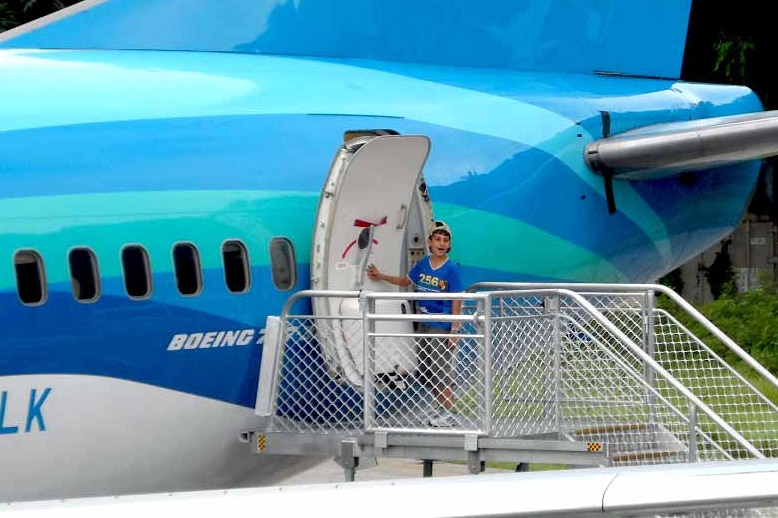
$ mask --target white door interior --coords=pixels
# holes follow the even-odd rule
[[[312,288],[318,290],[340,290],[397,291],[399,287],[369,279],[365,272],[367,265],[373,263],[383,272],[395,275],[404,275],[409,267],[410,258],[423,255],[425,242],[424,236],[432,217],[428,196],[421,194],[421,172],[430,150],[430,140],[424,136],[386,135],[353,139],[345,144],[337,153],[321,195],[314,235],[311,268]],[[347,319],[360,316],[357,298],[314,298],[314,315],[344,317],[319,326],[323,334],[319,338],[331,371],[359,387],[363,384],[363,351],[361,321]],[[412,372],[416,367],[413,341],[379,338],[376,344],[375,373]],[[408,301],[382,301],[377,312],[396,313],[412,313]],[[376,332],[412,333],[412,322],[380,322]]]

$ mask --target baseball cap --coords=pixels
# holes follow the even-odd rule
[[[453,235],[449,226],[444,222],[439,220],[434,222],[430,230],[429,236],[431,237],[435,232],[441,231],[447,233],[451,239],[453,239]]]

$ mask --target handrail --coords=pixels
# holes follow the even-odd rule
[[[488,290],[492,289],[505,290],[535,288],[539,286],[572,290],[576,292],[591,290],[601,292],[605,290],[619,292],[640,290],[644,291],[651,290],[660,292],[666,295],[680,307],[704,326],[710,332],[748,365],[771,383],[778,390],[778,379],[724,333],[693,306],[671,289],[665,286],[657,284],[606,284],[584,283],[520,283],[481,282],[474,284],[467,288],[466,292],[474,292],[483,289]]]
[[[340,298],[359,298],[361,291],[344,291],[322,290],[312,290],[310,289],[298,291],[288,298],[282,309],[281,318],[285,318],[288,317],[291,310],[295,303],[300,299],[317,297]]]
[[[608,351],[599,340],[595,340],[599,347],[603,348],[610,358],[617,364],[636,382],[640,383],[644,389],[648,390],[651,394],[659,399],[674,414],[679,418],[688,424],[692,424],[692,419],[678,408],[664,395],[638,375],[627,363],[623,358],[620,358],[611,351]],[[708,433],[703,430],[696,431],[716,450],[724,457],[733,461],[733,457]],[[566,321],[575,326],[580,330],[586,332],[585,328],[578,322],[566,315]],[[691,452],[693,447],[689,447]]]
[[[635,354],[649,365],[671,385],[725,431],[742,447],[757,458],[762,459],[766,457],[738,432],[727,423],[715,412],[702,401],[650,356],[646,353],[625,334],[606,318],[589,302],[579,294],[572,290],[553,288],[547,289],[521,290],[502,290],[503,294],[511,296],[536,296],[544,294],[562,294],[571,298],[579,304],[596,320],[598,324],[604,327],[613,334]]]
[[[574,302],[596,323],[621,342],[623,346],[661,377],[693,406],[703,413],[741,447],[757,458],[765,458],[764,454],[760,451],[658,362],[601,312],[578,291],[592,291],[601,293],[628,292],[655,290],[666,294],[706,326],[724,337],[733,350],[740,349],[693,308],[667,288],[659,285],[647,285],[625,284],[618,285],[596,284],[558,284],[540,285],[536,283],[481,283],[472,286],[464,293],[437,294],[429,293],[306,290],[295,293],[287,301],[282,311],[283,318],[288,318],[294,305],[303,298],[323,297],[356,298],[360,299],[360,310],[364,323],[373,319],[406,320],[446,320],[463,322],[482,323],[487,319],[489,311],[496,297],[536,297],[563,296]],[[442,299],[475,301],[481,309],[470,315],[379,314],[374,312],[375,299],[400,299],[405,300]],[[363,326],[363,332],[369,332],[368,326]],[[751,358],[741,348],[740,350],[746,357]],[[484,288],[491,290],[475,292]]]
[[[665,310],[658,310],[667,318],[671,319],[673,323],[696,341],[700,347],[701,347],[721,364],[722,368],[725,368],[730,374],[736,378],[753,392],[765,404],[771,407],[774,411],[778,412],[778,406],[765,395],[747,379],[722,358],[698,337],[681,323],[671,314]]]

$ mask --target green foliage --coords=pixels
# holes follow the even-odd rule
[[[778,376],[778,294],[774,288],[769,287],[741,294],[733,294],[733,290],[726,290],[719,299],[700,308],[700,312],[744,350],[773,374]],[[667,307],[669,302],[663,297],[659,297],[660,305],[672,312],[688,328],[727,362],[738,367],[742,371],[748,370],[739,357],[722,344],[699,324],[682,314]]]
[[[17,11],[11,3],[6,1],[0,1],[0,32],[10,29],[16,26],[20,23],[19,19],[19,15]]]
[[[22,0],[23,7],[23,11],[27,12],[34,8],[38,6],[44,5],[45,9],[52,12],[63,8],[74,2],[64,2],[60,0]]]
[[[659,279],[659,283],[670,288],[674,291],[678,293],[683,292],[684,284],[682,273],[680,268],[676,268],[664,276]]]
[[[731,240],[726,240],[721,243],[721,250],[715,254],[715,258],[711,264],[707,267],[703,268],[711,290],[714,299],[718,299],[721,297],[733,297],[737,292],[737,288],[735,278],[735,274],[729,252],[731,244]]]
[[[747,84],[749,77],[749,55],[753,54],[755,49],[755,45],[751,37],[745,37],[738,35],[732,35],[721,33],[718,40],[714,45],[714,49],[716,56],[714,67],[714,72],[722,72],[729,82],[735,84]]]
[[[778,372],[778,296],[770,290],[759,290],[749,292],[732,297],[726,296],[704,307],[702,311],[705,316],[715,324],[747,352],[774,374]]]
[[[49,14],[75,3],[80,0],[0,0],[0,32],[7,30]]]

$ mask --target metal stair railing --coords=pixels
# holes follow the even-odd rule
[[[591,303],[658,363],[684,385],[750,443],[756,446],[762,454],[768,457],[778,457],[778,409],[774,403],[667,311],[655,307],[655,293],[661,293],[718,339],[725,346],[742,359],[745,364],[761,377],[766,386],[778,387],[776,378],[738,346],[692,306],[668,288],[660,285],[548,284],[542,285],[526,283],[479,283],[468,290],[473,291],[515,290],[541,287],[570,289],[578,293]],[[637,373],[642,369],[647,381],[669,395],[672,390],[663,380],[653,380],[654,373],[636,358],[631,364]],[[716,428],[703,414],[700,425],[702,429]],[[737,443],[730,443],[725,449],[739,456]],[[682,405],[683,396],[675,396],[675,405]]]
[[[562,433],[572,440],[585,441],[600,441],[610,445],[612,461],[614,465],[648,464],[697,461],[701,457],[705,460],[733,460],[733,456],[711,434],[698,427],[697,409],[692,402],[683,401],[677,397],[671,399],[662,391],[648,381],[656,376],[647,377],[630,363],[629,352],[620,351],[605,330],[594,331],[584,329],[579,322],[569,319],[570,328],[578,329],[578,340],[585,339],[587,346],[597,345],[600,363],[611,363],[616,367],[610,376],[596,377],[597,369],[587,369],[584,376],[578,376],[579,382],[586,383],[588,379],[596,378],[599,386],[607,385],[611,390],[618,392],[620,401],[615,401],[611,398],[583,400],[572,398],[567,401],[565,410],[566,420]],[[577,358],[574,367],[593,360]],[[661,374],[654,371],[651,363],[645,369],[662,378]],[[588,392],[597,392],[596,387]],[[687,403],[684,407],[678,403]]]
[[[593,295],[609,293],[614,294],[623,294],[653,292],[657,292],[666,296],[682,310],[702,325],[746,364],[765,379],[774,387],[778,388],[778,379],[710,321],[692,305],[671,289],[663,285],[651,284],[605,284],[583,283],[541,283],[481,282],[470,286],[466,291],[473,293],[480,291],[536,289],[545,288],[569,290],[580,294],[587,299]]]
[[[566,362],[554,361],[557,386],[554,393],[559,400],[555,402],[557,422],[555,426],[562,432],[577,426],[591,428],[595,426],[661,425],[661,431],[672,434],[674,443],[683,442],[696,448],[696,438],[707,438],[713,436],[697,426],[697,416],[705,416],[715,428],[716,433],[728,439],[747,455],[759,458],[764,456],[727,423],[648,355],[583,297],[568,290],[548,289],[539,290],[506,291],[500,296],[504,312],[514,307],[523,310],[527,305],[526,300],[545,298],[552,301],[551,312],[559,315],[558,322],[568,318],[579,327],[559,333],[560,324],[555,325],[555,343],[554,356],[563,355],[567,358]],[[642,369],[634,368],[638,363],[651,371],[664,387],[670,387],[675,397],[682,397],[690,407],[688,423],[691,428],[684,432],[676,420],[669,419],[677,410],[677,405],[659,405],[667,401],[658,390],[646,390],[643,396],[636,393],[635,379],[641,379]],[[722,450],[708,444],[702,452]],[[696,459],[698,451],[689,452],[689,459]],[[655,450],[654,446],[644,445],[643,450]],[[689,435],[690,439],[686,442],[680,437]],[[644,381],[643,388],[652,387]]]
[[[260,396],[265,403],[258,403],[258,413],[270,417],[266,431],[337,434],[371,431],[411,431],[419,433],[485,434],[483,420],[474,416],[464,416],[458,425],[449,429],[431,428],[427,421],[436,416],[436,405],[428,388],[423,386],[411,365],[417,363],[415,342],[420,336],[412,331],[398,332],[391,326],[392,322],[434,321],[437,317],[414,314],[370,313],[366,308],[369,303],[375,312],[375,302],[365,292],[343,291],[306,290],[294,294],[285,305],[277,328],[278,338],[266,341],[278,343],[277,349],[263,354],[260,384],[269,396]],[[313,315],[312,300],[316,297],[330,299],[330,307],[338,307],[338,300],[359,301],[360,315]],[[393,293],[380,296],[378,301],[430,298],[441,298],[428,294]],[[483,342],[483,335],[472,333],[465,337],[442,333],[434,339],[445,340],[456,338]],[[481,299],[482,295],[450,294],[453,299]],[[471,321],[470,317],[452,317],[448,320]],[[361,378],[354,383],[355,374]]]
[[[335,342],[334,336],[345,337],[361,336],[361,316],[313,315],[312,298],[318,297],[328,301],[359,298],[361,293],[354,291],[303,290],[292,295],[284,305],[278,325],[271,326],[276,335],[265,337],[259,383],[257,413],[269,418],[264,431],[300,434],[328,434],[349,433],[364,427],[362,411],[364,404],[362,391],[350,383],[345,369],[355,367],[351,358],[345,367],[340,361],[351,353],[343,347],[343,342]]]
[[[571,290],[549,288],[513,290],[497,289],[486,292],[458,294],[378,293],[304,291],[290,298],[281,317],[277,355],[263,359],[263,376],[276,377],[266,415],[270,417],[267,430],[295,434],[347,434],[362,433],[451,434],[500,438],[571,438],[579,441],[611,444],[614,455],[627,463],[674,462],[746,457],[762,458],[766,456],[709,405],[674,376],[667,368],[644,349],[647,343],[660,352],[665,345],[644,322],[664,318],[630,302],[626,320],[616,324],[582,295]],[[457,341],[458,347],[452,374],[456,383],[458,422],[447,429],[433,428],[428,421],[437,406],[427,385],[416,373],[415,342],[420,336],[414,331],[397,331],[393,323],[444,319],[464,323],[462,334],[452,335],[444,330],[428,339]],[[448,298],[463,300],[465,314],[458,316],[434,316],[380,312],[381,301],[396,299]],[[312,297],[358,300],[359,315],[312,315]],[[611,298],[604,312],[614,319],[614,310],[616,298]],[[338,362],[350,357],[350,373]],[[355,372],[362,376],[360,383],[353,383]],[[635,312],[642,315],[638,326]]]
[[[778,407],[754,385],[673,316],[665,310],[656,310],[657,329],[662,329],[662,333],[658,333],[656,355],[660,364],[664,365],[678,379],[698,395],[716,412],[743,435],[748,441],[758,447],[766,457],[778,457]],[[705,369],[689,368],[684,358],[693,357],[698,364],[703,359]],[[768,386],[771,382],[769,378],[762,378]]]
[[[702,449],[718,459],[733,459],[709,434],[697,429],[695,420],[686,408],[679,408],[648,382],[641,372],[633,368],[614,344],[617,339],[606,330],[589,324],[586,328],[569,316],[560,315],[559,319],[567,330],[559,344],[561,349],[550,356],[541,351],[534,357],[527,355],[519,366],[510,366],[506,369],[495,369],[494,386],[517,386],[523,388],[509,400],[499,390],[495,395],[495,420],[494,435],[510,435],[517,432],[532,435],[556,432],[572,440],[609,444],[610,456],[615,465],[697,460],[697,450]],[[553,405],[542,412],[533,412],[532,404],[543,400],[543,379],[553,379],[555,385]],[[507,412],[511,412],[516,419],[500,419]],[[519,381],[527,379],[533,380],[528,385]]]

